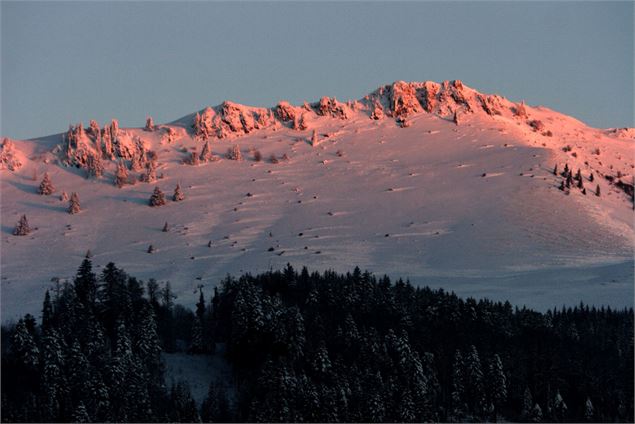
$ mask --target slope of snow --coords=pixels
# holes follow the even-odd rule
[[[70,279],[88,248],[98,270],[111,260],[134,276],[170,280],[182,303],[195,303],[198,284],[210,289],[227,273],[256,272],[291,265],[345,271],[356,267],[456,291],[460,294],[492,297],[541,308],[584,302],[617,306],[633,305],[633,211],[630,196],[603,176],[632,182],[634,141],[627,131],[616,132],[593,129],[576,120],[543,107],[526,107],[527,117],[503,97],[483,95],[456,82],[442,83],[398,83],[380,89],[360,101],[343,103],[327,98],[311,105],[293,106],[283,103],[269,110],[227,103],[198,114],[209,121],[212,154],[222,158],[230,146],[239,145],[245,161],[219,160],[194,166],[185,164],[194,149],[200,153],[206,141],[192,132],[193,114],[151,132],[140,129],[121,129],[129,140],[138,139],[158,155],[157,182],[114,187],[115,160],[105,162],[106,171],[101,179],[86,179],[84,169],[61,165],[65,149],[61,135],[13,143],[26,162],[18,170],[1,172],[2,262],[2,319],[11,319],[24,312],[39,313],[43,291],[52,285],[51,278]],[[552,173],[555,164],[582,171],[588,195],[573,187],[568,194],[558,189],[563,178]],[[156,184],[170,197],[179,182],[187,199],[151,209],[147,203]],[[59,201],[60,192],[78,192],[83,211],[75,216],[66,213],[67,203]],[[23,213],[36,230],[26,237],[12,236],[13,227]],[[48,172],[57,190],[53,196],[41,196],[36,193],[42,173]],[[252,160],[251,147],[262,152],[263,162]],[[286,155],[290,159],[271,164],[269,157]],[[310,145],[314,129],[320,144]],[[169,127],[174,132],[171,142],[166,136]],[[597,183],[602,197],[593,195]],[[168,221],[170,232],[160,231]],[[587,180],[592,171],[596,181]],[[150,244],[156,252],[146,253]]]

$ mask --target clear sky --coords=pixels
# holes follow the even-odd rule
[[[283,99],[296,103],[330,95],[342,100],[359,98],[381,85],[397,80],[415,81],[457,79],[478,90],[546,106],[571,115],[597,127],[633,126],[633,2],[356,2],[348,3],[288,2],[15,2],[1,1],[1,100],[2,135],[21,139],[64,131],[69,124],[96,118],[100,124],[116,116],[123,126],[142,126],[148,113],[158,122],[166,122],[227,99],[251,105],[270,106]]]

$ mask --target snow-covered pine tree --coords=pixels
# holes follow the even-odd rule
[[[116,186],[119,188],[123,187],[127,182],[128,180],[128,171],[122,159],[118,163],[115,175],[114,184]]]
[[[155,127],[154,125],[153,118],[150,116],[148,116],[146,120],[146,124],[144,129],[147,131],[154,131]]]
[[[87,172],[89,177],[91,176],[96,178],[100,178],[102,176],[104,171],[104,167],[100,156],[102,155],[89,154],[87,160]]]
[[[527,387],[524,392],[523,399],[523,406],[521,412],[521,418],[525,421],[529,421],[531,417],[533,406],[533,398],[530,389]]]
[[[319,143],[318,134],[317,136],[317,131],[314,129],[312,133],[311,141],[311,145],[315,147]]]
[[[149,200],[149,205],[153,207],[156,207],[164,205],[166,203],[164,194],[160,189],[158,186],[156,186]]]
[[[13,232],[13,235],[20,236],[24,236],[29,234],[31,230],[29,226],[28,221],[26,215],[22,215]]]
[[[273,164],[278,164],[279,162],[279,161],[275,155],[276,154],[272,154],[270,157],[270,162]]]
[[[585,411],[584,415],[585,421],[589,422],[593,422],[594,420],[594,408],[590,398],[588,396],[585,403]]]
[[[181,201],[185,199],[185,196],[183,192],[179,183],[177,183],[176,187],[175,187],[172,199],[173,201],[177,202]]]
[[[209,140],[210,139],[207,139],[204,145],[199,158],[200,160],[201,161],[206,163],[207,162],[211,161],[213,158],[213,154],[211,148],[211,144]]]
[[[88,423],[92,422],[92,421],[89,416],[85,406],[83,402],[81,400],[73,412],[72,421],[74,423]]]
[[[507,388],[506,377],[503,368],[502,362],[498,354],[495,354],[490,364],[488,376],[489,394],[490,399],[494,407],[494,414],[498,413],[500,407],[505,403],[507,396]]]
[[[556,417],[558,421],[563,422],[564,423],[568,408],[558,389],[554,399],[553,408]]]
[[[38,189],[38,193],[41,195],[48,195],[52,194],[55,190],[55,189],[53,185],[48,174],[49,173],[44,173],[44,174],[43,178]]]
[[[522,101],[516,105],[515,110],[515,115],[520,118],[527,118],[527,113],[524,100]]]
[[[60,196],[60,201],[64,202],[67,201],[68,201],[68,194],[64,191],[63,191]]]
[[[231,160],[241,161],[243,159],[242,154],[238,145],[233,145],[232,147],[228,149],[226,157]]]
[[[148,160],[145,165],[145,172],[143,176],[143,181],[146,182],[151,183],[157,181],[156,170],[157,165],[155,160]]]
[[[16,325],[11,340],[10,347],[13,352],[20,361],[23,364],[30,368],[35,369],[39,362],[39,349],[32,334],[28,330],[23,319],[20,319]]]
[[[72,192],[69,202],[68,213],[71,214],[75,214],[80,212],[81,211],[81,207],[80,203],[79,198],[76,192]]]
[[[538,423],[542,422],[543,418],[543,416],[542,409],[538,403],[535,403],[534,407],[532,409],[530,417],[530,422],[537,423]]]

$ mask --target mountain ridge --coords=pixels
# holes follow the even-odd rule
[[[532,107],[494,95],[486,96],[456,81],[444,83],[396,83],[382,86],[356,102],[340,102],[331,97],[297,106],[282,101],[272,108],[251,108],[227,101],[205,113],[194,113],[164,125],[148,121],[145,128],[120,128],[117,122],[72,126],[68,132],[29,140],[5,140],[0,155],[5,170],[1,170],[2,282],[3,317],[15,316],[24,307],[35,314],[40,306],[31,302],[53,279],[68,279],[66,261],[76,262],[90,250],[97,269],[111,260],[143,278],[159,275],[170,280],[184,303],[195,302],[196,285],[215,285],[226,273],[255,272],[291,263],[297,267],[344,270],[355,266],[453,290],[465,295],[484,296],[545,308],[575,299],[597,304],[622,305],[632,298],[633,212],[632,208],[633,142],[631,129],[597,129],[544,107]],[[33,231],[25,237],[13,236],[14,225],[26,214]],[[149,200],[157,186],[165,193],[165,205],[150,208]],[[66,197],[77,192],[82,211],[69,215]],[[37,194],[44,172],[54,187],[53,195]],[[183,201],[171,201],[176,184],[184,196]],[[38,266],[33,268],[29,258],[38,258]]]

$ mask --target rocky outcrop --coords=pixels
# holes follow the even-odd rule
[[[22,161],[13,141],[7,138],[4,138],[0,147],[0,170],[5,169],[11,171],[15,171],[19,169],[22,165]]]

